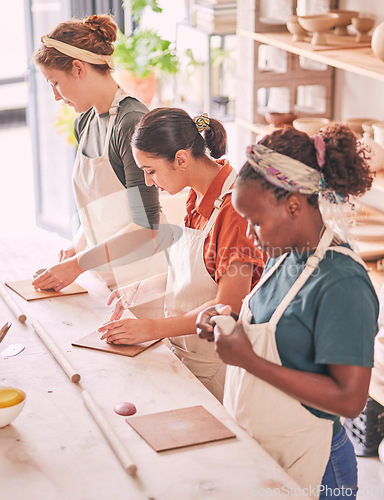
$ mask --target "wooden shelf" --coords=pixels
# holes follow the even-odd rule
[[[275,127],[272,126],[267,124],[259,124],[261,123],[254,124],[236,117],[235,121],[236,123],[237,124],[246,129],[251,131],[256,134],[261,134],[265,135],[270,133],[274,131]]]
[[[384,81],[384,61],[382,61],[374,55],[370,47],[361,47],[344,49],[314,50],[309,43],[297,42],[293,42],[291,34],[287,33],[253,33],[243,30],[238,30],[237,34],[246,37],[250,38],[261,43],[277,47],[281,49],[328,65],[336,68],[379,80]]]

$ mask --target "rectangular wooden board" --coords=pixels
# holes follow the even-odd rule
[[[7,282],[4,284],[7,286],[27,301],[31,301],[73,295],[88,293],[88,291],[83,288],[76,283],[72,283],[63,289],[59,291],[49,290],[36,290],[32,285],[33,280],[29,279],[26,280]]]
[[[84,337],[72,343],[73,346],[82,347],[113,353],[131,357],[133,357],[139,354],[151,346],[160,341],[160,339],[156,340],[149,341],[134,345],[121,345],[107,344],[104,340],[100,340],[101,332],[92,332]]]
[[[202,406],[194,406],[185,408],[140,416],[132,417],[125,419],[131,427],[157,452],[211,442],[235,437],[237,436]]]

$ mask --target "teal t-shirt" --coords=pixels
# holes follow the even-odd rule
[[[329,249],[317,268],[290,304],[277,325],[276,334],[276,342],[282,365],[294,369],[313,373],[326,374],[328,364],[342,364],[369,367],[373,367],[374,339],[378,330],[377,320],[379,307],[376,293],[365,269],[350,257]],[[301,254],[291,252],[270,278],[251,298],[250,303],[254,323],[268,322],[271,316],[303,270],[309,253]],[[341,426],[338,417],[306,406],[316,416],[335,420],[335,430]],[[274,265],[278,259],[269,258],[265,266],[264,274]]]

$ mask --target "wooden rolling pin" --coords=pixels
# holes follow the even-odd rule
[[[84,390],[82,393],[83,400],[88,410],[92,416],[114,452],[120,461],[125,470],[132,476],[136,474],[137,468],[129,454],[119,438],[102,412],[93,397],[88,391]]]
[[[39,337],[64,371],[72,382],[77,383],[80,381],[81,377],[75,370],[57,345],[53,340],[45,329],[39,321],[36,320],[32,322],[32,326]]]
[[[0,294],[2,298],[8,307],[15,316],[21,323],[25,323],[26,319],[27,321],[27,316],[23,313],[19,307],[7,291],[5,287],[2,285],[0,285]]]

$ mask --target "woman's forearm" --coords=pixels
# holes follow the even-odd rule
[[[252,274],[253,268],[252,264],[244,263],[235,261],[231,264],[225,274],[220,278],[216,296],[198,307],[182,315],[172,317],[158,320],[156,327],[159,332],[159,338],[166,336],[179,336],[191,334],[197,334],[196,325],[197,318],[200,312],[207,308],[217,304],[222,304],[229,305],[235,313],[239,313],[241,306],[242,300],[247,294],[251,287]]]
[[[83,251],[78,254],[78,259],[80,267],[87,270],[99,267],[109,262],[115,261],[119,259],[124,259],[124,264],[129,264],[139,261],[144,258],[154,254],[156,250],[156,246],[154,242],[154,235],[151,229],[144,228],[131,224],[116,234],[95,246]]]
[[[275,364],[257,356],[253,353],[246,356],[242,363],[243,368],[250,373],[274,386],[292,397],[309,406],[334,414],[354,418],[359,415],[365,405],[368,392],[371,368],[343,365],[330,365],[330,375],[319,374],[300,371]]]

